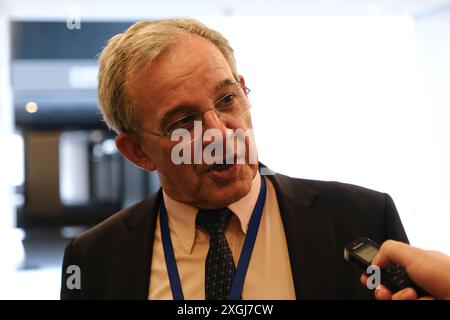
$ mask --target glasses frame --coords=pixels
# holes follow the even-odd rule
[[[218,104],[230,94],[227,94],[222,97],[215,102],[213,104],[211,108],[207,110],[203,111],[194,112],[184,116],[168,124],[167,127],[171,125],[188,117],[197,116],[197,115],[201,117],[202,119],[204,114],[213,110],[217,110],[216,105]],[[170,136],[172,134],[169,132],[160,132],[139,128],[135,130],[138,133],[149,134],[161,138]],[[250,93],[251,91],[248,87],[244,86],[238,81],[236,82],[229,84],[238,86],[238,88],[243,89],[246,95]]]

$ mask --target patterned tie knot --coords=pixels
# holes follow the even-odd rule
[[[213,237],[224,233],[227,227],[229,221],[233,213],[227,208],[223,208],[221,209],[203,209],[199,210],[196,219],[196,224],[203,228],[211,237]]]

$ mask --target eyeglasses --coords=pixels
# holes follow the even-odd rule
[[[227,85],[229,92],[223,96],[213,104],[211,108],[205,111],[188,114],[168,123],[169,124],[164,125],[161,132],[157,132],[139,128],[135,132],[148,134],[160,137],[164,137],[171,136],[173,132],[179,129],[184,129],[190,131],[194,130],[195,122],[198,121],[202,121],[204,114],[214,110],[218,117],[225,122],[235,120],[243,116],[248,113],[250,106],[247,102],[244,93],[246,94],[250,93],[250,89],[242,86],[240,82],[237,82]]]

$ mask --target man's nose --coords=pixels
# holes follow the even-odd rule
[[[225,142],[226,141],[227,129],[226,125],[219,115],[216,111],[212,109],[204,114],[203,121],[203,128],[204,132],[210,129],[219,131],[222,138],[222,141]],[[208,140],[203,140],[203,145],[205,146],[211,143],[211,139],[206,139]],[[219,134],[216,132],[212,135],[216,137]],[[217,140],[216,143],[218,142]]]
[[[220,130],[221,133],[224,137],[226,134],[226,129],[227,129],[226,125],[217,112],[213,109],[204,114],[203,119],[203,130],[212,129]]]

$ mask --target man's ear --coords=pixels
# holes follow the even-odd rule
[[[241,75],[239,75],[239,81],[241,85],[242,88],[245,88],[246,87],[245,82],[245,80],[243,76]],[[244,90],[244,94],[247,96],[246,90]]]
[[[116,136],[115,141],[117,148],[124,157],[133,163],[137,166],[143,169],[148,171],[152,171],[156,170],[156,168],[151,160],[143,150],[142,145],[140,141],[129,134],[124,133],[120,133]]]

